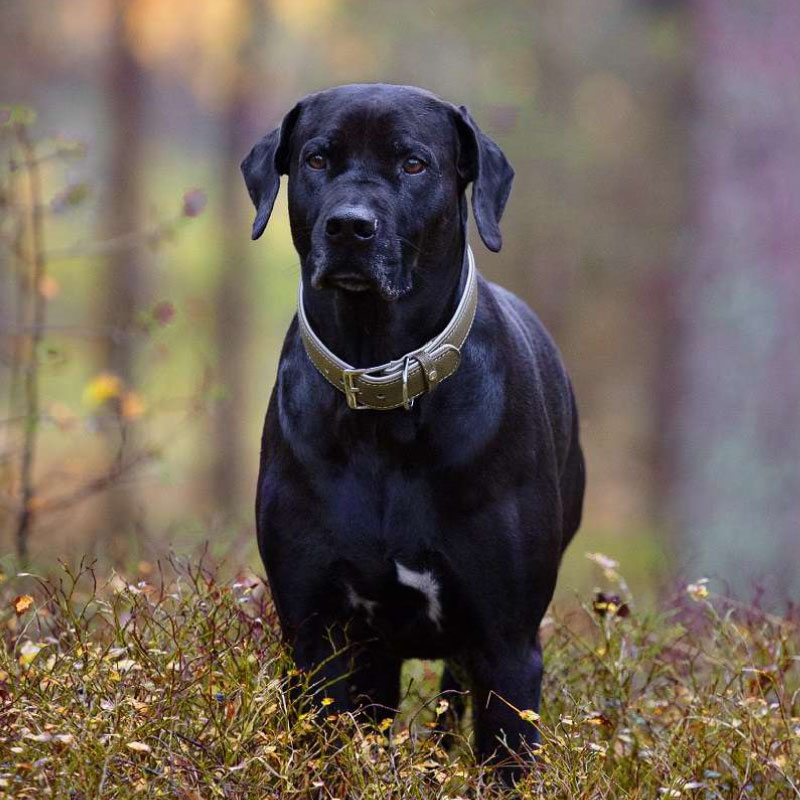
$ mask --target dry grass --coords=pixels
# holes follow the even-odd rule
[[[102,581],[87,567],[45,580],[23,575],[5,580],[0,601],[0,798],[118,798],[163,796],[177,798],[495,798],[505,793],[490,773],[470,761],[468,727],[461,732],[463,745],[449,754],[429,726],[446,704],[433,700],[422,709],[418,694],[408,694],[402,721],[371,728],[349,716],[320,719],[304,703],[290,704],[285,686],[295,676],[277,635],[274,617],[261,584],[251,577],[223,582],[218,571],[174,560],[130,584],[116,575]],[[613,566],[606,564],[607,576],[616,581],[623,601],[591,602],[565,619],[546,619],[546,687],[541,730],[543,746],[536,766],[518,787],[520,797],[574,798],[800,798],[800,704],[797,628],[791,623],[711,597],[700,584],[656,614],[637,612]],[[421,688],[428,700],[436,693],[433,683]],[[628,616],[618,613],[624,600],[633,610]]]

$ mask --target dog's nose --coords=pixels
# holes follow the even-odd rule
[[[365,242],[374,238],[377,230],[378,222],[368,208],[357,206],[347,206],[335,210],[327,219],[325,225],[325,233],[329,240],[343,243],[352,242]]]

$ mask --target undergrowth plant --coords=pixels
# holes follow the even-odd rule
[[[7,530],[13,540],[17,561],[24,567],[29,561],[30,542],[39,522],[51,522],[126,481],[147,465],[159,461],[165,446],[175,437],[153,437],[132,446],[133,434],[160,409],[148,409],[145,397],[119,375],[98,367],[84,342],[96,345],[151,339],[175,316],[173,304],[165,300],[137,310],[136,325],[127,327],[86,319],[84,311],[62,302],[61,285],[52,268],[65,262],[85,268],[94,257],[112,258],[128,250],[145,249],[153,251],[174,240],[189,221],[203,212],[207,197],[199,188],[184,192],[180,209],[150,225],[109,238],[86,236],[66,246],[53,245],[48,234],[87,203],[95,189],[89,181],[63,183],[71,168],[86,156],[86,143],[35,134],[36,113],[26,106],[0,105],[0,292],[9,292],[0,304],[0,538]],[[52,391],[47,379],[63,370],[71,358],[79,360],[78,372],[87,375],[80,411]],[[70,441],[68,453],[89,451],[100,433],[113,444],[102,464],[67,465],[69,457],[52,458],[53,442]],[[207,386],[200,386],[187,401],[187,417],[203,407]]]
[[[407,695],[400,719],[369,724],[350,714],[324,718],[309,701],[315,677],[298,675],[278,634],[274,611],[263,583],[248,572],[228,581],[217,568],[172,558],[157,566],[143,564],[137,577],[99,576],[87,563],[49,578],[21,574],[6,579],[0,590],[0,797],[5,798],[269,798],[499,798],[508,794],[489,769],[475,764],[469,752],[469,724],[446,739],[434,730],[437,716],[446,713],[449,699],[437,696],[435,682]],[[516,787],[518,797],[577,798],[800,798],[800,679],[796,623],[714,597],[701,581],[654,613],[638,612],[612,560],[592,555],[617,587],[563,616],[549,616],[544,622],[546,677],[541,718],[530,709],[517,709],[542,735],[535,763]],[[287,685],[299,681],[304,691],[292,700]]]

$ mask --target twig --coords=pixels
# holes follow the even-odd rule
[[[127,332],[122,328],[109,325],[100,325],[90,326],[67,323],[63,324],[46,324],[43,329],[50,333],[55,332],[68,335],[81,336],[88,338],[99,338],[103,337],[110,338],[116,342],[125,338],[134,338],[135,334]],[[0,336],[16,336],[22,334],[29,333],[33,330],[33,326],[24,324],[0,326]]]
[[[118,480],[137,466],[159,456],[156,450],[146,450],[125,462],[115,461],[113,468],[107,473],[89,481],[74,491],[54,497],[38,504],[37,511],[44,512],[62,511],[67,509],[81,501],[110,487]]]
[[[17,218],[13,235],[6,243],[17,261],[14,273],[14,281],[15,321],[18,328],[24,321],[26,309],[25,297],[26,291],[25,276],[28,265],[28,260],[22,246],[23,223]],[[15,335],[13,339],[9,357],[3,359],[3,364],[9,368],[9,376],[7,400],[7,413],[9,417],[17,416],[17,400],[19,391],[21,366],[23,350],[22,339],[19,335]],[[10,428],[6,433],[5,440],[8,447],[12,441],[12,434]],[[9,179],[9,194],[11,190],[11,183]]]
[[[46,299],[40,290],[46,269],[44,238],[44,223],[41,200],[42,194],[39,166],[36,160],[34,147],[24,126],[18,126],[17,137],[23,153],[25,169],[28,179],[30,203],[31,257],[31,277],[27,290],[31,295],[33,329],[31,333],[24,376],[24,395],[26,424],[23,435],[23,445],[20,467],[21,505],[17,517],[16,540],[17,553],[21,564],[26,565],[28,556],[28,538],[34,515],[32,504],[34,490],[32,482],[35,460],[39,419],[39,376],[38,353],[43,334],[46,314]]]
[[[112,254],[142,246],[156,244],[170,234],[175,225],[181,220],[180,216],[175,219],[160,223],[147,230],[134,231],[111,238],[93,242],[78,242],[71,246],[51,251],[47,255],[48,261],[61,260],[69,260],[75,258]]]

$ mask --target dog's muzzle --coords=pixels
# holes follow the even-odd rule
[[[421,347],[385,364],[366,368],[354,368],[331,352],[312,329],[306,316],[303,301],[303,285],[301,280],[298,297],[298,314],[299,328],[307,355],[321,375],[346,396],[348,406],[355,410],[389,410],[401,407],[410,410],[416,398],[426,392],[431,393],[440,382],[453,375],[461,363],[461,350],[469,334],[476,314],[478,295],[477,274],[472,249],[466,244],[466,256],[468,267],[466,283],[455,313],[443,331]]]

